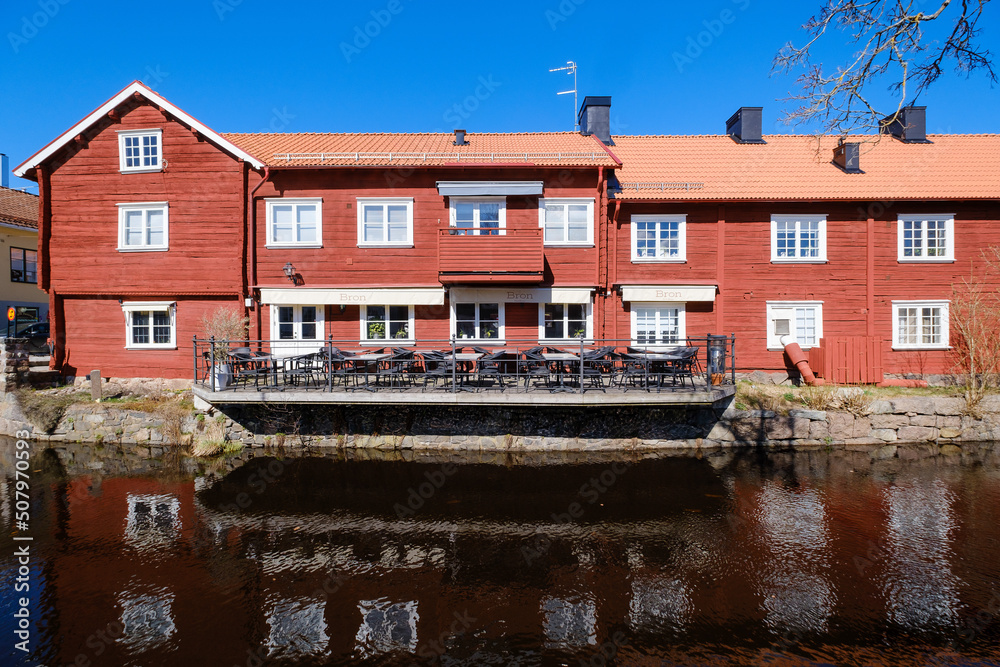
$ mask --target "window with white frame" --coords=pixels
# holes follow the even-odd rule
[[[771,262],[794,262],[805,263],[826,261],[826,217],[822,215],[773,215],[771,221]]]
[[[124,302],[122,307],[126,320],[126,349],[136,349],[176,348],[176,341],[175,302]]]
[[[453,330],[456,338],[463,339],[493,341],[503,339],[503,303],[455,303],[453,311]]]
[[[506,224],[506,197],[478,198],[474,199],[470,198],[451,197],[449,201],[451,227],[455,228],[454,233],[458,235],[503,235]]]
[[[586,338],[590,338],[590,313],[589,304],[564,303],[548,303],[539,305],[539,337],[543,340],[562,340]]]
[[[632,262],[686,262],[686,215],[633,215],[631,227],[632,235]]]
[[[594,199],[560,199],[546,198],[539,201],[540,225],[543,229],[544,245],[554,246],[563,245],[593,245]]]
[[[275,339],[294,341],[298,340],[309,341],[320,340],[323,333],[323,307],[314,305],[299,305],[295,306],[275,306],[273,314],[273,333]]]
[[[405,305],[366,305],[361,308],[361,341],[379,342],[408,343],[415,340],[413,306]]]
[[[904,349],[940,349],[949,347],[949,301],[893,301],[893,348]]]
[[[782,349],[786,343],[794,341],[798,343],[803,350],[816,346],[823,335],[822,302],[767,302],[767,349]]]
[[[162,171],[163,165],[161,150],[162,140],[162,129],[157,129],[122,131],[118,133],[119,144],[120,170],[124,172],[143,172]]]
[[[317,248],[322,247],[322,198],[295,199],[266,199],[266,208],[267,248],[284,247],[308,247]]]
[[[358,246],[413,246],[413,198],[376,199],[358,198]]]
[[[950,214],[939,214],[937,215],[899,215],[898,220],[897,240],[898,244],[898,262],[947,262],[954,261],[954,216]]]
[[[683,304],[659,303],[634,303],[630,305],[632,339],[635,344],[650,346],[673,345],[682,344],[686,336],[685,308]]]
[[[124,203],[118,204],[119,217],[119,228],[118,251],[164,251],[168,249],[168,202],[149,202],[147,203]]]

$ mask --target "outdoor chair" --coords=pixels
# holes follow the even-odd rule
[[[318,377],[323,376],[324,366],[320,356],[317,352],[285,358],[282,363],[282,372],[285,383],[296,387],[301,386],[307,389],[311,384],[315,384]]]
[[[381,362],[376,373],[376,385],[380,385],[381,378],[387,378],[390,389],[397,385],[402,386],[412,381],[416,363],[413,352],[399,348],[391,348],[394,354]]]
[[[622,373],[620,382],[623,391],[627,391],[629,386],[635,387],[637,386],[648,387],[649,367],[649,361],[645,354],[638,354],[626,353],[621,355]]]
[[[467,374],[457,369],[450,350],[442,352],[435,351],[427,352],[422,355],[424,368],[424,382],[423,391],[432,381],[436,385],[438,381],[442,379],[450,381],[454,377],[457,383],[462,383]]]
[[[246,352],[232,353],[228,355],[229,363],[231,365],[234,385],[238,387],[241,383],[245,388],[252,379],[256,390],[260,391],[262,380],[265,388],[273,374],[270,360],[262,360],[254,358],[247,347]]]
[[[550,384],[551,372],[548,361],[541,356],[542,347],[537,348],[532,348],[524,352],[524,357],[520,362],[519,375],[524,378],[524,385],[526,390],[531,383],[537,385],[540,380],[544,380],[545,385]]]
[[[600,348],[600,349],[584,353],[582,364],[583,379],[591,386],[599,388],[606,393],[605,384],[605,380],[608,380],[609,384],[613,384],[614,376],[614,363],[610,356],[610,348]]]
[[[495,379],[498,384],[502,392],[505,388],[504,374],[501,360],[506,357],[506,352],[497,352],[487,354],[480,358],[477,363],[476,370],[476,380],[477,388],[481,388],[485,379]]]

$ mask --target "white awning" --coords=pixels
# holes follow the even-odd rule
[[[437,186],[440,195],[445,196],[504,196],[527,195],[543,195],[543,182],[537,181],[526,182],[515,181],[438,181]]]
[[[594,288],[588,287],[513,288],[478,288],[454,287],[449,291],[451,303],[461,302],[465,303],[478,302],[520,302],[590,304]]]
[[[715,302],[716,285],[628,285],[622,287],[622,301],[627,302]]]
[[[268,305],[349,305],[353,304],[398,305],[443,305],[445,298],[444,287],[432,288],[291,288],[287,289],[275,288],[261,288],[261,303]]]

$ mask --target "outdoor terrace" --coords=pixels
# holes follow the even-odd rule
[[[223,341],[194,339],[194,394],[213,404],[246,403],[559,406],[672,405],[711,405],[735,394],[734,336],[715,336],[662,345],[633,345],[633,341],[594,340],[542,346],[536,341],[505,341],[505,345],[470,344],[461,339],[421,342],[405,347],[369,345],[359,348],[357,341]]]

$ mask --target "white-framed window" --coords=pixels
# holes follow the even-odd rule
[[[588,339],[592,338],[591,327],[591,310],[589,304],[564,303],[547,303],[539,305],[539,339],[544,341],[571,340]]]
[[[544,246],[593,246],[594,210],[594,199],[539,198],[540,227],[543,228]]]
[[[630,313],[632,340],[634,344],[648,347],[681,345],[685,342],[686,334],[686,328],[685,305],[681,303],[667,303],[652,302],[648,303],[630,303]]]
[[[272,352],[276,357],[285,357],[316,352],[323,346],[325,331],[325,306],[304,304],[302,305],[272,305],[270,315],[271,328]]]
[[[808,302],[768,302],[766,306],[767,312],[767,349],[779,350],[784,348],[784,344],[792,341],[797,342],[802,349],[807,349],[817,345],[823,334],[822,302],[812,301]]]
[[[944,349],[949,347],[949,300],[938,301],[893,301],[893,349]]]
[[[122,307],[126,321],[126,349],[169,349],[176,348],[176,329],[175,302],[123,302]]]
[[[167,202],[148,202],[144,203],[118,203],[119,229],[118,250],[122,252],[137,251],[167,251],[169,246],[168,229],[168,213],[169,207]]]
[[[504,325],[504,302],[487,303],[453,303],[452,308],[452,332],[456,339],[464,341],[479,341],[494,342],[501,341],[505,338]]]
[[[118,135],[119,145],[120,171],[129,173],[162,171],[163,167],[162,150],[162,129],[144,129],[138,130],[119,131]]]
[[[686,215],[633,215],[631,227],[632,241],[632,262],[686,262]]]
[[[954,216],[950,214],[936,214],[934,215],[899,215],[897,226],[898,262],[954,262]]]
[[[411,344],[415,343],[414,322],[414,309],[412,305],[363,305],[361,309],[361,326],[360,339],[364,342],[398,345],[405,344]]]
[[[820,263],[827,261],[826,238],[826,215],[771,215],[771,262]]]
[[[267,237],[266,248],[295,247],[322,248],[322,198],[274,198],[266,200],[266,221]]]
[[[358,218],[358,246],[388,246],[413,247],[413,198],[357,198]]]
[[[462,235],[504,235],[506,226],[506,197],[479,197],[475,198],[449,197],[450,217],[450,226],[455,228],[455,234]]]

